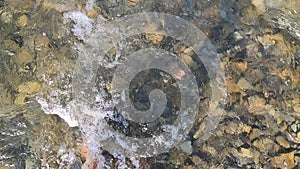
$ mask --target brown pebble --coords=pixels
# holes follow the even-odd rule
[[[237,84],[241,89],[245,90],[253,88],[253,87],[246,79],[242,77],[243,78],[240,78]]]
[[[253,157],[253,153],[249,150],[251,149],[241,148],[240,152],[241,150],[241,156],[244,157],[249,158]]]
[[[295,167],[295,165],[294,158],[295,160],[294,152],[289,152],[291,153],[281,154],[280,156],[276,156],[271,158],[270,161],[271,166],[277,168],[284,168],[291,169]]]
[[[17,95],[15,99],[15,104],[20,105],[24,105],[25,103],[26,95],[22,93],[21,93]]]
[[[229,79],[227,80],[226,81],[227,93],[229,94],[234,93],[238,93],[242,90],[241,89],[233,80]]]
[[[15,62],[19,64],[21,67],[24,63],[25,64],[29,63],[33,61],[34,57],[31,53],[24,49],[21,49],[21,51],[20,49],[14,57]]]
[[[160,34],[156,33],[146,33],[146,39],[152,41],[152,43],[157,44],[159,44],[164,38],[164,36]]]
[[[30,95],[36,93],[41,90],[41,84],[37,82],[27,82],[22,84],[18,87],[18,91],[21,93],[28,94]]]
[[[142,2],[142,0],[128,0],[126,1],[128,6],[135,6]]]
[[[238,74],[245,72],[248,66],[247,62],[234,62],[231,64],[233,71],[235,71],[236,73],[240,73]]]
[[[285,148],[290,148],[290,144],[289,143],[285,138],[281,136],[277,136],[276,139],[276,140],[279,144],[280,145],[284,147]]]
[[[253,128],[251,134],[250,135],[250,139],[251,141],[257,138],[262,135],[262,134],[261,130],[257,129],[258,128]]]
[[[23,27],[27,25],[28,21],[28,17],[24,14],[22,15],[18,18],[16,23],[18,27]]]
[[[189,166],[183,166],[179,169],[193,169],[193,166],[191,165],[187,165]]]
[[[97,10],[95,9],[93,9],[87,12],[87,16],[93,18],[97,17],[99,15]]]
[[[264,0],[253,0],[251,1],[253,5],[257,8],[258,12],[261,13],[265,12],[266,8],[266,5]]]
[[[180,58],[188,65],[192,65],[194,63],[192,57],[190,55],[183,53],[184,54],[180,54]]]
[[[226,133],[231,134],[235,134],[237,130],[238,126],[238,124],[233,122],[230,122],[227,126],[225,130]]]
[[[241,127],[243,132],[250,133],[250,132],[252,129],[252,127],[247,125],[240,125],[240,127]]]
[[[201,159],[199,156],[193,156],[192,158],[192,162],[196,165],[197,165],[201,164],[202,160]]]
[[[250,109],[248,109],[250,113],[259,114],[263,113],[264,108],[265,110],[266,100],[264,98],[257,96],[252,96],[248,98],[249,108]]]
[[[274,143],[274,141],[268,138],[261,138],[263,139],[258,139],[253,142],[253,146],[254,146],[259,149],[260,152],[275,152],[279,150],[279,146],[278,145]]]
[[[293,110],[298,113],[300,113],[300,102],[299,104],[295,104],[293,107]]]

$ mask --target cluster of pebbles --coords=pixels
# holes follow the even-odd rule
[[[160,168],[173,169],[214,168],[285,168],[290,169],[300,167],[300,26],[299,3],[295,0],[288,3],[278,0],[275,4],[270,0],[211,0],[172,1],[168,0],[156,1],[131,0],[123,1],[108,1],[104,0],[88,1],[82,0],[58,1],[52,0],[32,1],[0,0],[0,125],[0,168],[7,168],[15,166],[27,166],[59,168],[69,167],[78,168],[79,164],[85,162],[87,155],[82,150],[82,140],[78,128],[71,128],[56,115],[46,115],[39,111],[40,107],[29,105],[36,104],[34,98],[38,95],[50,103],[63,106],[72,99],[71,90],[72,73],[75,67],[77,54],[72,45],[85,42],[72,34],[72,23],[64,23],[63,14],[69,11],[80,11],[93,20],[97,20],[99,16],[108,20],[129,14],[145,11],[154,11],[168,13],[179,16],[198,26],[208,37],[215,46],[222,57],[222,67],[225,71],[227,91],[227,97],[224,114],[217,128],[208,140],[203,143],[198,141],[194,136],[197,130],[191,131],[191,137],[182,144],[166,153],[155,157],[138,159],[140,169]],[[106,152],[102,154],[105,165],[111,168],[120,168],[121,164],[130,168],[134,168],[133,162],[124,157],[125,162]],[[166,46],[168,38],[156,33],[145,34],[144,38],[156,46]],[[182,49],[182,56],[188,63],[189,53]],[[94,168],[100,162],[96,160],[87,166]],[[13,141],[14,146],[10,146],[10,137]],[[11,133],[19,131],[16,137]],[[23,159],[21,163],[16,159]],[[72,160],[72,164],[65,163]]]

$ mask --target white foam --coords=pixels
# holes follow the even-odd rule
[[[71,29],[71,30],[76,37],[80,40],[84,40],[92,33],[93,29],[93,20],[91,19],[85,14],[79,11],[71,11],[63,14],[64,20],[64,24],[69,23],[67,22],[73,21],[74,23],[72,28]]]
[[[86,10],[89,11],[93,9],[95,2],[95,0],[87,0],[86,5]]]
[[[55,114],[64,119],[66,123],[67,122],[70,127],[74,127],[78,126],[78,122],[72,115],[68,109],[70,108],[65,108],[60,105],[50,106],[48,102],[44,98],[40,97],[36,97],[37,102],[41,105],[42,110],[47,114]]]

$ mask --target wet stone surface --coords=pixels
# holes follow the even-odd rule
[[[121,168],[158,169],[245,168],[286,168],[291,169],[300,167],[300,29],[299,1],[295,0],[288,1],[254,0],[171,1],[167,0],[159,1],[133,0],[120,1],[102,0],[82,0],[58,1],[54,0],[32,1],[0,0],[0,168],[82,168]],[[92,32],[101,28],[101,24],[129,14],[151,11],[169,13],[185,19],[197,26],[206,34],[220,55],[222,69],[224,70],[227,90],[226,103],[223,108],[225,113],[216,129],[206,141],[202,142],[198,140],[202,128],[209,124],[203,123],[206,113],[199,113],[194,126],[184,141],[167,152],[153,157],[141,158],[133,158],[107,152],[104,148],[91,146],[80,128],[70,118],[66,118],[69,103],[73,100],[72,89],[72,79],[78,57],[76,45],[85,43],[86,37],[93,36]],[[143,48],[165,49],[174,53],[201,76],[197,82],[201,87],[201,108],[199,112],[205,112],[209,103],[210,90],[204,67],[193,59],[195,54],[189,47],[176,40],[155,32],[128,37],[109,51],[105,61],[112,63],[117,58],[123,60],[131,53]],[[177,108],[178,100],[174,99],[173,103],[160,119],[147,125],[129,122],[117,115],[106,119],[108,123],[121,133],[137,137],[149,137],[161,132],[160,125],[173,122],[175,115],[169,112]],[[144,72],[132,87],[132,92],[141,89],[149,93],[151,86],[142,87],[142,83],[156,83],[173,92],[174,81],[167,74]],[[107,100],[111,99],[110,84],[114,69],[100,66],[96,83],[98,91],[104,93]],[[149,98],[143,93],[135,92],[131,97],[141,109],[149,108]],[[185,75],[179,71],[177,78],[181,78]],[[162,79],[155,81],[150,81],[156,76]],[[76,20],[79,15],[87,20]],[[52,114],[60,114],[62,118],[58,116]],[[151,77],[143,79],[146,75]],[[148,130],[144,131],[146,125]],[[89,124],[92,128],[94,124]]]

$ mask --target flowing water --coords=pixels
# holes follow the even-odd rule
[[[69,168],[73,169],[86,168],[134,168],[145,169],[164,168],[168,169],[217,168],[300,168],[300,43],[300,3],[296,0],[206,0],[176,1],[164,0],[160,1],[132,0],[123,1],[101,0],[27,0],[23,1],[9,0],[0,0],[0,168]],[[184,64],[179,64],[173,56],[182,60]],[[160,58],[151,57],[157,55],[164,57]],[[144,113],[141,119],[138,113]]]

